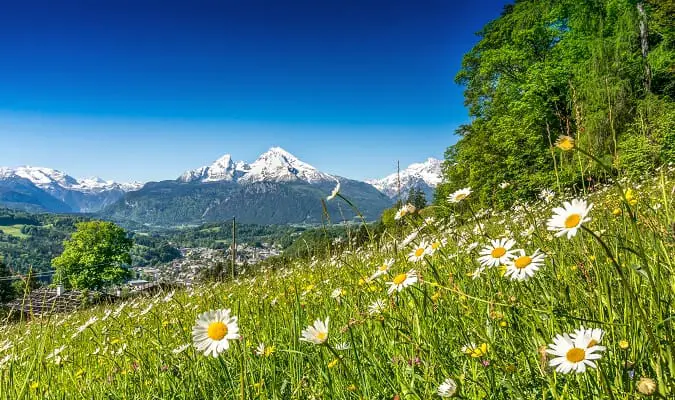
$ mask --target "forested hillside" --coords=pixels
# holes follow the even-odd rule
[[[501,16],[484,27],[478,44],[464,56],[462,67],[455,80],[465,86],[465,102],[473,120],[457,129],[461,139],[446,151],[444,167],[444,183],[437,192],[437,201],[443,201],[451,191],[469,186],[483,205],[508,206],[517,199],[531,198],[544,188],[553,188],[558,191],[564,188],[592,189],[598,181],[607,179],[609,173],[594,162],[576,152],[572,154],[551,151],[558,135],[568,135],[576,139],[577,146],[611,167],[614,172],[634,176],[675,159],[675,23],[675,2],[671,0],[658,1],[600,0],[522,0],[506,7]]]

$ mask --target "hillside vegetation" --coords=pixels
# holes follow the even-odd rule
[[[465,98],[472,120],[457,130],[460,140],[447,150],[444,170],[445,182],[437,192],[439,203],[453,190],[468,186],[473,188],[478,201],[484,205],[507,207],[518,199],[533,198],[542,188],[553,188],[558,191],[567,187],[590,187],[617,173],[635,177],[675,158],[675,2],[668,0],[631,1],[625,0],[579,1],[575,0],[525,0],[506,7],[501,17],[489,23],[479,32],[480,42],[464,56],[462,67],[455,80],[465,86]],[[585,150],[613,169],[610,173],[595,161],[576,153],[557,153],[550,150],[560,134],[574,137]],[[500,185],[510,185],[510,191],[500,190]]]
[[[444,221],[420,218],[415,212],[400,219],[403,231],[411,234],[403,240],[384,234],[381,240],[330,258],[293,262],[278,270],[267,269],[234,282],[216,283],[148,298],[140,298],[70,315],[61,315],[3,327],[0,348],[0,398],[60,399],[79,392],[84,398],[150,399],[253,398],[263,399],[314,398],[355,399],[427,399],[449,393],[454,383],[461,398],[524,399],[635,399],[639,393],[659,392],[663,399],[675,394],[673,303],[675,299],[673,221],[675,184],[672,170],[642,184],[622,182],[623,192],[615,186],[599,188],[595,193],[582,196],[590,203],[571,233],[560,236],[546,227],[555,211],[570,194],[555,195],[537,204],[522,204],[507,212],[472,209],[471,196],[443,206],[457,217]],[[222,339],[230,345],[216,357],[207,356],[193,346],[192,328],[199,313],[226,308],[239,320],[227,320],[238,326],[239,340]],[[555,356],[545,350],[583,327],[594,330],[577,336],[595,363],[568,374],[549,365]],[[494,255],[494,239],[513,239],[513,247],[500,240],[515,257],[481,268],[480,255]],[[327,341],[317,344],[300,340],[304,329],[316,320],[328,321]]]

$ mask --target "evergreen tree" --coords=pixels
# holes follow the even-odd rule
[[[12,275],[8,267],[7,267],[0,258],[0,303],[4,303],[9,301],[15,298],[16,294],[14,287],[11,280],[9,279]]]

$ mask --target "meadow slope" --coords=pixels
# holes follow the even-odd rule
[[[552,195],[535,204],[520,204],[506,212],[471,209],[471,197],[423,212],[439,216],[426,218],[415,211],[401,217],[401,235],[386,234],[361,248],[346,247],[329,259],[299,260],[276,271],[265,269],[232,282],[214,283],[148,298],[137,298],[76,313],[3,325],[0,330],[0,399],[437,399],[440,385],[449,378],[458,386],[454,396],[466,399],[635,399],[652,390],[658,399],[675,396],[674,305],[674,171],[663,168],[647,180],[598,187],[590,193]],[[216,357],[204,355],[193,346],[192,330],[199,313],[228,308],[238,320],[240,339],[229,342],[229,348]],[[567,357],[599,355],[582,373],[562,373],[549,364],[556,356],[546,351],[557,336],[583,328],[597,330],[575,336],[576,353],[567,352]],[[573,234],[557,237],[546,227],[555,207],[575,197],[594,204]],[[328,338],[322,345],[300,340],[303,330],[315,321],[328,319]],[[511,255],[482,269],[479,257],[502,255],[501,246]],[[499,238],[513,239],[514,244],[494,241]],[[450,395],[452,381],[443,393]],[[558,336],[559,344],[570,338]],[[538,270],[530,268],[542,260]]]

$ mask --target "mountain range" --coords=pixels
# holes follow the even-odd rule
[[[74,178],[60,171],[49,168],[39,167],[24,166],[15,168],[0,167],[0,205],[32,211],[73,213],[86,212],[96,212],[120,199],[126,192],[140,189],[143,185],[137,182],[131,183],[120,183],[112,181],[107,181],[97,177],[80,179]]]
[[[98,213],[102,217],[122,222],[160,226],[192,225],[229,219],[233,217],[244,223],[273,224],[312,224],[322,222],[326,212],[331,219],[341,221],[357,218],[357,212],[348,204],[338,199],[327,201],[325,211],[320,200],[329,195],[339,181],[341,194],[349,199],[366,219],[375,220],[384,209],[392,205],[400,190],[404,199],[411,187],[422,189],[429,197],[440,180],[440,161],[431,158],[423,163],[413,164],[402,171],[378,180],[362,182],[322,172],[279,147],[273,147],[251,162],[235,161],[228,153],[209,165],[186,171],[176,179],[145,183],[119,183],[98,178],[77,179],[55,169],[35,167],[0,168],[0,205],[34,211],[77,213],[81,212]]]
[[[412,188],[423,191],[426,197],[428,202],[432,202],[435,189],[442,179],[441,171],[442,161],[434,158],[429,158],[424,162],[411,164],[403,170],[399,172],[393,173],[381,179],[371,180],[365,181],[370,184],[392,199],[398,199],[399,193],[402,201],[406,199],[409,192]]]

